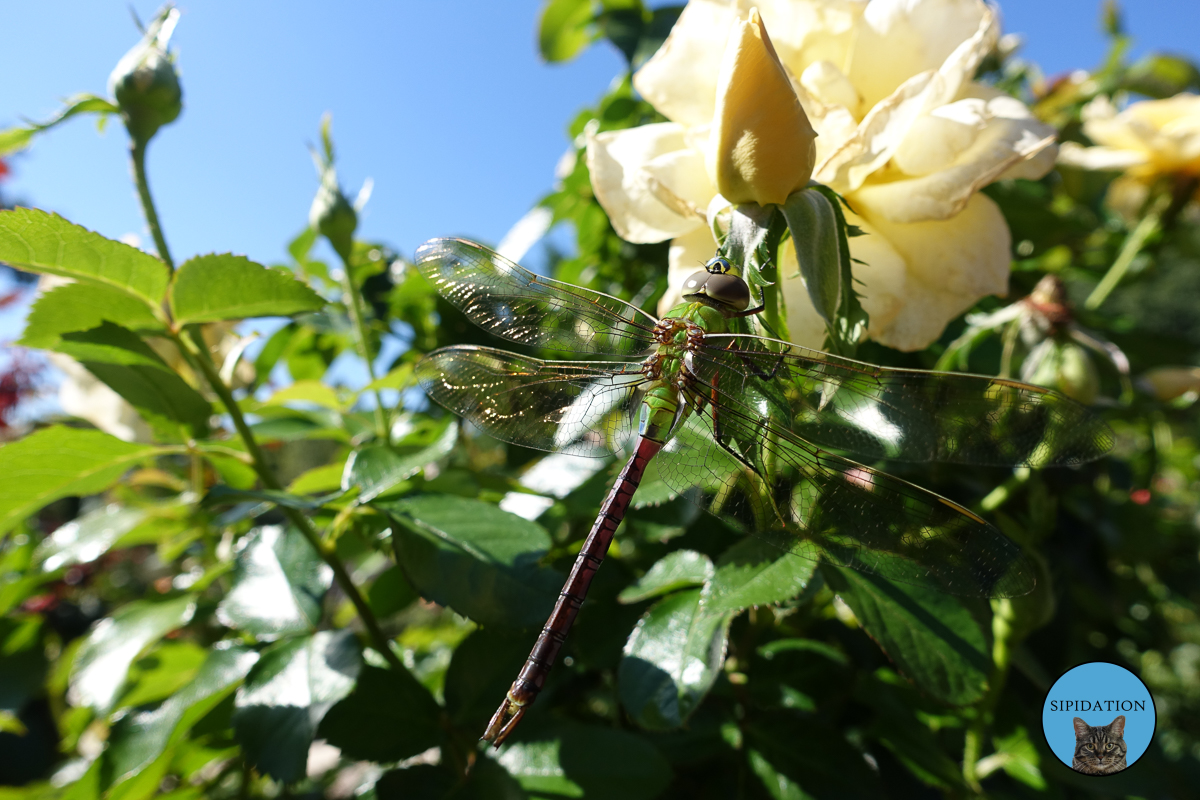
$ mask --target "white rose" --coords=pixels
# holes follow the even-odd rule
[[[995,45],[999,26],[993,11],[980,0],[758,0],[756,4],[776,53],[817,136],[815,178],[843,194],[859,214],[849,219],[871,235],[851,240],[852,255],[867,265],[855,264],[873,339],[902,350],[922,349],[937,338],[948,322],[986,295],[1007,293],[1011,236],[997,206],[977,190],[1002,177],[1040,178],[1054,165],[1053,129],[1035,119],[1021,102],[971,80],[981,60]],[[706,220],[724,205],[711,172],[709,142],[721,84],[721,66],[738,21],[748,18],[751,4],[742,0],[691,0],[662,49],[635,75],[635,87],[671,122],[591,135],[587,147],[594,191],[621,236],[636,243],[670,240],[670,285],[664,306],[676,301],[681,280],[712,256],[715,246]],[[783,285],[793,340],[820,347],[824,330],[804,291],[788,284]],[[779,273],[786,278],[796,271],[785,265]]]

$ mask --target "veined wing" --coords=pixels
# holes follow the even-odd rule
[[[495,252],[466,240],[449,238],[430,240],[416,250],[415,265],[446,299],[465,313],[472,322],[492,334],[514,342],[568,352],[633,356],[643,354],[653,346],[652,330],[657,320],[636,307],[609,295],[536,275]]]
[[[1113,445],[1112,431],[1096,414],[1058,392],[1014,381],[968,374],[891,369],[813,351],[777,340],[747,335],[716,335],[706,336],[706,347],[696,354],[694,369],[703,382],[712,383],[718,378],[722,389],[736,390],[740,384],[771,384],[770,398],[788,414],[791,431],[801,438],[866,457],[1004,466],[1053,466],[1083,463],[1104,455]]]
[[[621,451],[636,430],[637,390],[646,380],[640,364],[620,362],[546,361],[496,349],[470,346],[441,347],[417,363],[416,376],[429,396],[449,410],[464,417],[497,439],[531,448],[587,456],[600,457]]]
[[[802,557],[820,559],[891,579],[964,596],[1004,597],[1025,594],[1034,587],[1033,572],[1016,546],[988,523],[957,504],[907,482],[807,444],[787,430],[773,426],[761,412],[766,401],[761,395],[700,385],[690,399],[703,409],[695,411],[656,457],[660,476],[671,488],[687,496],[734,527]]]

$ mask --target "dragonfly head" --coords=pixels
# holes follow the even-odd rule
[[[744,311],[749,307],[751,300],[749,288],[745,281],[737,274],[732,265],[727,259],[718,256],[710,260],[703,269],[694,273],[686,279],[683,285],[683,295],[684,299],[703,303],[720,309],[725,308],[735,311]]]

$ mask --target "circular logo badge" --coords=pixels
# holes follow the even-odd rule
[[[1065,765],[1082,774],[1101,776],[1115,774],[1134,764],[1151,743],[1156,728],[1156,711],[1153,700],[1145,684],[1129,670],[1109,662],[1092,662],[1077,666],[1062,675],[1051,688],[1044,702],[1042,720],[1043,730],[1048,746]]]

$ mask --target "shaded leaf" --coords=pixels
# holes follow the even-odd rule
[[[837,312],[842,292],[837,221],[832,203],[820,192],[804,190],[792,194],[781,208],[789,229],[798,263],[786,266],[780,274],[785,277],[791,277],[791,267],[796,268],[806,287],[814,308],[827,324],[832,324]]]
[[[549,62],[560,62],[569,60],[579,53],[588,43],[592,37],[589,27],[592,20],[591,0],[549,0],[542,11],[538,32],[539,53]]]
[[[428,444],[389,445],[381,444],[371,445],[356,451],[347,460],[342,480],[343,491],[357,486],[360,490],[359,502],[369,502],[404,480],[414,475],[427,465],[447,455],[453,448],[457,440],[459,426],[452,420],[447,420],[445,427],[433,442]]]
[[[204,498],[203,504],[210,507],[225,505],[230,503],[247,500],[261,501],[299,510],[314,510],[339,497],[343,494],[340,490],[314,498],[299,496],[290,492],[274,490],[259,490],[239,489],[218,484],[212,488]]]
[[[760,539],[747,537],[725,551],[719,559],[704,599],[711,613],[737,612],[750,607],[775,604],[791,599],[805,589],[813,575],[817,562],[784,552]]]
[[[128,714],[115,724],[110,735],[110,746],[106,754],[107,766],[113,784],[128,780],[157,759],[169,747],[178,743],[192,726],[234,691],[260,656],[248,648],[233,646],[211,650],[192,680],[155,709]]]
[[[364,666],[352,693],[328,711],[319,727],[318,735],[342,750],[344,755],[351,758],[381,762],[396,762],[423,752],[439,743],[441,710],[429,691],[408,672]]]
[[[92,628],[77,654],[70,681],[69,697],[73,705],[92,707],[98,714],[105,714],[112,709],[125,682],[130,665],[144,649],[167,633],[189,623],[195,610],[194,598],[186,595],[161,602],[135,601],[118,609],[114,614],[99,621]]]
[[[62,497],[93,494],[104,491],[136,463],[162,452],[162,448],[143,444],[127,443],[100,431],[52,426],[0,447],[0,475],[6,476],[0,483],[0,532],[6,531],[47,504]]]
[[[916,683],[921,690],[947,703],[964,705],[977,701],[985,690],[991,661],[984,633],[977,620],[959,598],[935,590],[891,582],[882,577],[822,564],[822,570],[830,586],[853,611],[865,630],[879,645],[905,676]]]
[[[78,360],[92,374],[111,388],[137,410],[142,417],[164,436],[174,433],[176,438],[200,437],[207,433],[209,416],[213,415],[211,405],[134,332],[110,322],[104,322],[101,326],[87,331],[64,333],[54,349]]]
[[[625,588],[618,597],[620,603],[634,603],[693,586],[702,586],[712,578],[714,570],[711,560],[703,554],[689,550],[677,550],[660,559],[634,584]]]
[[[332,582],[332,570],[299,532],[279,526],[265,526],[243,540],[237,556],[233,574],[233,585],[217,608],[217,617],[224,624],[253,634],[265,640],[293,634],[307,633],[315,629],[321,618],[323,598]]]
[[[503,699],[533,646],[535,637],[521,638],[502,628],[492,627],[475,629],[454,649],[445,678],[444,691],[446,709],[456,726],[470,730],[482,730]]]
[[[284,271],[270,269],[241,256],[229,254],[209,254],[190,259],[178,268],[170,289],[170,304],[175,321],[181,324],[256,317],[285,316],[321,309],[325,304],[324,299],[305,284]]]
[[[141,299],[152,308],[158,308],[165,295],[169,275],[167,267],[159,259],[129,245],[109,239],[70,222],[57,215],[35,209],[18,208],[11,210],[0,210],[0,261],[30,272],[63,276],[87,283],[109,286]]]
[[[423,597],[451,608],[481,624],[526,627],[542,624],[552,608],[564,576],[538,564],[551,545],[549,535],[538,524],[501,510],[492,504],[452,496],[428,495],[378,505],[398,522],[393,537],[398,563]]]
[[[733,614],[708,614],[701,601],[702,589],[676,593],[658,602],[641,619],[627,641],[618,672],[619,693],[622,704],[640,726],[654,730],[667,730],[680,727],[698,706],[712,686],[724,661],[728,630]]]
[[[378,617],[386,617],[405,608],[417,599],[417,594],[398,566],[392,566],[374,579],[367,593],[367,603]]]
[[[106,321],[134,330],[161,330],[162,326],[145,302],[119,289],[108,286],[80,283],[72,283],[56,287],[38,297],[30,310],[20,344],[27,347],[54,349],[63,334],[94,329]]]
[[[109,550],[119,540],[146,519],[147,513],[144,509],[125,507],[115,504],[107,504],[61,526],[39,544],[34,557],[41,562],[42,571],[53,571],[66,566],[94,561]]]
[[[636,800],[653,798],[666,788],[671,778],[670,764],[645,737],[608,727],[562,722],[529,736],[527,730],[504,749],[496,758],[527,792],[536,797],[585,797],[591,799]]]
[[[874,771],[862,755],[850,745],[839,731],[811,716],[801,717],[796,715],[775,713],[768,715],[759,714],[746,730],[747,757],[751,768],[771,797],[777,800],[799,800],[816,797],[827,798],[877,798],[885,795]]]
[[[247,758],[259,771],[287,784],[304,777],[308,753],[319,724],[331,707],[352,692],[361,667],[361,648],[352,631],[321,631],[311,636],[291,639],[275,644],[265,651],[237,692],[233,717],[234,732]]]

